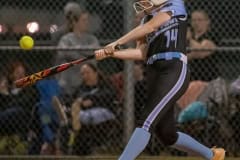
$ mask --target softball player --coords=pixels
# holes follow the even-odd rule
[[[135,129],[128,143],[120,157],[119,160],[134,160],[144,149],[148,143],[152,132],[155,132],[163,143],[168,146],[196,155],[200,156],[208,160],[223,160],[225,156],[225,150],[222,148],[209,148],[201,144],[188,135],[181,132],[177,132],[175,125],[174,112],[174,105],[175,103],[185,91],[189,82],[189,75],[187,67],[186,46],[187,16],[184,4],[182,0],[146,0],[134,2],[134,7],[137,13],[145,14],[140,25],[116,41],[108,45],[103,49],[95,51],[96,57],[99,60],[109,57],[112,57],[122,59],[145,60],[147,64],[147,83],[148,91],[147,95],[148,99],[142,113],[142,117],[139,121],[139,127]],[[114,50],[116,46],[125,44],[133,40],[137,40],[137,45],[136,49]]]

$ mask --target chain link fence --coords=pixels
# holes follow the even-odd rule
[[[101,61],[91,61],[74,67],[64,72],[38,82],[34,85],[23,89],[15,88],[13,84],[14,80],[49,67],[83,57],[93,53],[94,49],[107,44],[116,39],[131,29],[135,25],[131,22],[134,18],[132,7],[132,1],[124,0],[115,1],[111,0],[81,0],[75,1],[82,10],[87,10],[88,29],[92,36],[86,36],[89,41],[70,42],[60,38],[68,32],[66,4],[71,1],[37,0],[33,1],[27,0],[1,1],[0,12],[0,66],[0,94],[1,102],[0,123],[0,155],[89,155],[100,154],[117,155],[121,152],[134,128],[139,115],[139,110],[144,104],[145,98],[144,65],[140,62],[124,61],[113,59],[108,59]],[[200,0],[185,0],[189,15],[189,28],[191,24],[191,14],[196,10],[204,10],[210,18],[211,37],[217,47],[210,56],[203,59],[192,59],[189,63],[192,78],[188,90],[176,105],[176,122],[179,129],[191,135],[210,147],[215,145],[226,147],[228,156],[239,156],[240,142],[240,81],[239,77],[240,73],[240,51],[238,47],[240,45],[239,16],[240,1],[236,0],[229,1],[225,0],[218,1]],[[35,46],[85,47],[92,48],[88,50],[74,49],[65,50],[41,48],[25,51],[11,47],[18,45],[19,38],[25,34],[31,35],[35,40]],[[158,139],[153,135],[150,142],[145,151],[147,155],[184,155],[186,154],[164,147]],[[100,86],[96,87],[98,81]]]

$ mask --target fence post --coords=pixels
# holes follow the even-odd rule
[[[124,64],[124,142],[127,143],[127,142],[130,137],[134,127],[134,90],[133,71],[133,61],[125,61]],[[135,14],[133,11],[133,6],[132,8],[133,0],[125,0],[124,3],[124,8],[125,12],[124,16],[125,26],[125,33],[129,32],[132,29],[133,25],[133,21]],[[131,46],[132,46],[132,44],[128,45]]]

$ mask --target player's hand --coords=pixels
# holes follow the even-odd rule
[[[101,50],[96,50],[95,52],[95,56],[96,60],[100,60],[104,59],[108,57],[105,53],[105,49],[99,49]]]
[[[118,42],[114,42],[110,44],[108,44],[105,48],[104,46],[104,51],[106,56],[112,56],[113,55],[115,51],[120,49],[120,44],[119,46]]]
[[[104,59],[108,57],[111,57],[114,53],[115,51],[119,49],[119,46],[117,42],[112,42],[114,43],[109,44],[102,49],[98,50],[95,51],[95,56],[96,60],[100,60]]]
[[[105,55],[110,56],[112,56],[114,54],[115,48],[112,47],[114,46],[108,46],[104,47],[104,49]]]
[[[118,49],[118,44],[119,46],[118,42],[114,42],[109,44],[105,47],[104,46],[105,50],[105,52],[108,56],[109,55],[113,54],[114,51]]]

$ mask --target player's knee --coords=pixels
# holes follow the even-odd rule
[[[158,137],[165,146],[170,146],[174,144],[175,144],[176,140],[177,142],[178,134],[175,132],[171,132],[164,130],[166,131],[162,130],[164,131],[159,131],[156,133]]]

